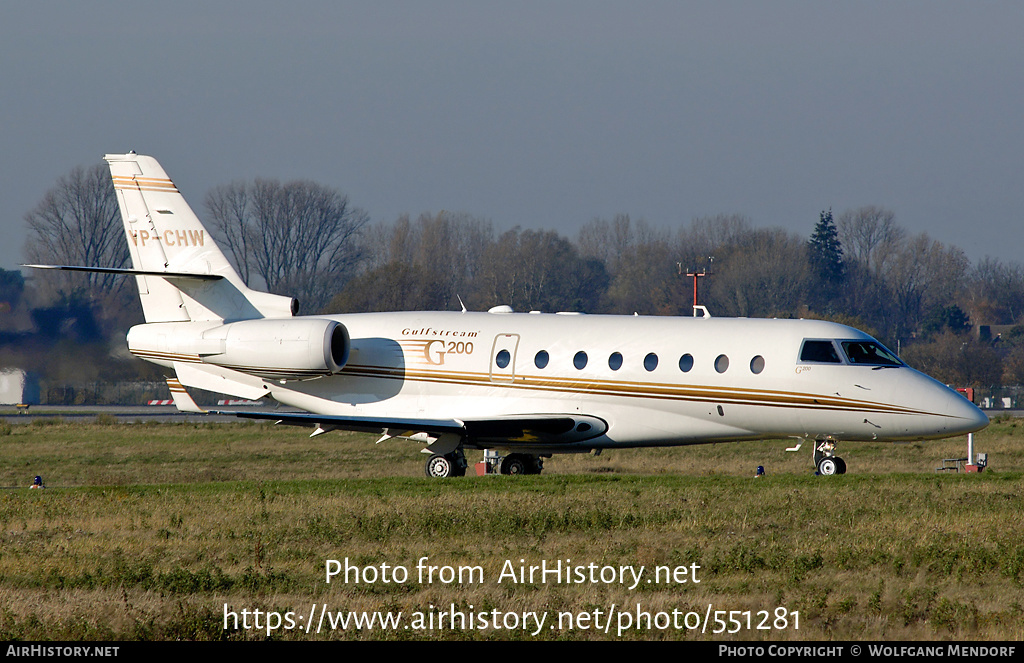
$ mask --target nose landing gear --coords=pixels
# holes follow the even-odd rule
[[[845,474],[847,469],[845,461],[834,454],[839,441],[828,438],[815,442],[813,460],[818,474],[826,476],[841,474]]]

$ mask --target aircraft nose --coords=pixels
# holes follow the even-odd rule
[[[946,390],[945,404],[941,411],[946,417],[946,429],[951,437],[981,429],[988,425],[988,415],[983,412],[974,404],[952,389],[943,385]]]
[[[922,373],[910,369],[902,375],[902,381],[894,385],[893,398],[898,401],[902,395],[907,405],[919,410],[922,414],[903,428],[903,435],[909,437],[916,434],[925,439],[943,438],[975,432],[987,426],[989,422],[987,415],[962,395],[953,389]]]
[[[947,414],[951,416],[948,426],[951,434],[963,434],[977,431],[989,425],[989,418],[984,412],[957,392],[950,390],[947,405]]]

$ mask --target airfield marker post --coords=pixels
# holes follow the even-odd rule
[[[968,462],[964,466],[965,472],[972,473],[970,472],[980,473],[987,464],[987,454],[978,454],[977,459],[975,456],[974,442],[973,433],[968,433]],[[976,458],[976,462],[972,464],[971,460]]]

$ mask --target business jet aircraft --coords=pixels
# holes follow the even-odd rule
[[[253,399],[268,397],[306,412],[293,414],[269,412],[233,413],[243,417],[314,427],[314,435],[338,429],[378,433],[382,439],[405,438],[425,444],[427,476],[446,477],[466,474],[466,449],[501,450],[500,471],[505,474],[538,473],[551,454],[789,437],[812,441],[814,465],[822,475],[845,473],[846,463],[834,452],[839,441],[938,439],[979,430],[988,424],[987,416],[956,392],[909,367],[872,337],[854,328],[819,320],[699,318],[517,313],[500,306],[485,312],[407,312],[298,316],[295,299],[248,289],[157,161],[151,157],[130,153],[107,156],[132,257],[133,269],[52,266],[48,267],[127,273],[136,277],[147,323],[131,328],[126,339],[131,353],[174,371],[167,381],[178,408],[201,412],[186,390],[191,387]]]

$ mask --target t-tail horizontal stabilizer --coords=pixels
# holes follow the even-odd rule
[[[69,271],[148,276],[155,276],[172,279],[218,280],[223,278],[222,275],[179,272],[140,270],[132,269],[79,266],[26,264],[20,266],[39,269],[49,269]]]

